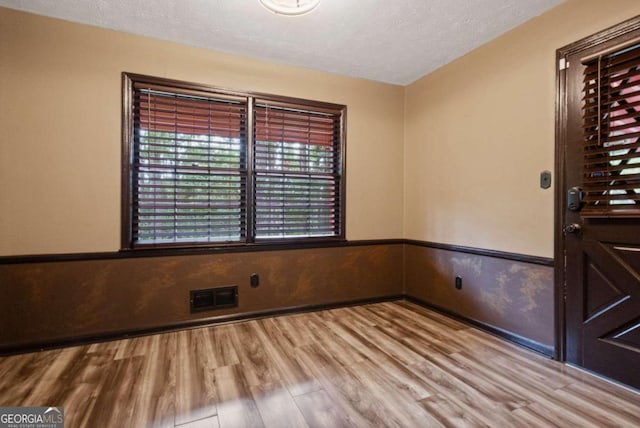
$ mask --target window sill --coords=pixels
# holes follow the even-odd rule
[[[124,248],[120,249],[119,253],[131,255],[131,257],[185,255],[249,252],[260,251],[275,251],[294,250],[310,248],[338,247],[343,246],[349,242],[343,237],[336,237],[334,238],[327,238],[287,240],[270,240],[253,243],[231,243],[209,244],[158,244],[142,245],[132,248]]]

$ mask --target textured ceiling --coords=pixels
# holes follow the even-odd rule
[[[209,49],[345,75],[389,83],[406,85],[560,3],[565,0],[322,0],[320,6],[310,14],[298,17],[282,17],[267,11],[258,0],[0,0],[0,5],[35,13]]]

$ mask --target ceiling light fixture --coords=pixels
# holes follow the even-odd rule
[[[273,13],[281,15],[294,16],[302,15],[310,12],[316,8],[320,2],[320,0],[260,0],[263,6]]]

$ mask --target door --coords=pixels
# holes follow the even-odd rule
[[[559,166],[564,172],[557,206],[560,217],[559,237],[564,255],[564,270],[561,277],[564,284],[566,361],[640,389],[640,31],[637,19],[568,47],[562,54],[567,68],[560,73],[560,114],[567,114],[558,123],[566,129],[559,130],[559,152],[563,162]]]

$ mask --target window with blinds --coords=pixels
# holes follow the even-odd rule
[[[584,166],[583,199],[584,203],[583,216],[640,216],[640,45],[634,45],[610,54],[588,60],[584,73]]]
[[[124,73],[123,126],[123,248],[130,248],[260,243],[277,240],[344,239],[344,106],[278,97],[230,92],[188,83]]]
[[[259,101],[255,109],[255,219],[256,238],[292,238],[314,236],[333,236],[340,233],[341,202],[340,113],[310,111],[303,106],[291,107],[274,106]]]

